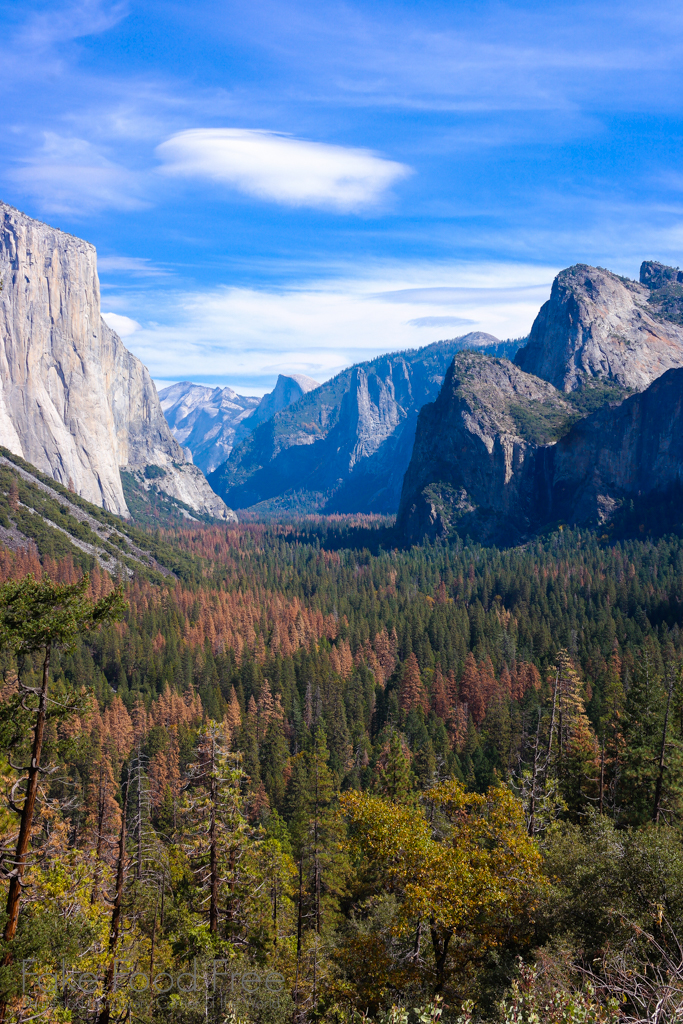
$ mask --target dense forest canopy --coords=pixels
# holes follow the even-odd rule
[[[165,571],[131,573],[121,561],[121,585],[94,560],[38,547],[0,548],[3,608],[35,580],[65,601],[71,592],[102,613],[49,649],[23,649],[3,632],[0,720],[4,904],[18,866],[17,846],[44,682],[49,681],[35,807],[31,818],[15,934],[3,918],[0,1013],[5,1020],[154,1020],[211,1021],[598,1020],[639,1019],[639,999],[683,999],[674,967],[683,926],[683,850],[680,833],[683,798],[683,540],[675,536],[614,542],[596,533],[561,530],[519,548],[501,550],[460,543],[394,550],[383,519],[336,517],[275,524],[167,526],[143,535]]]

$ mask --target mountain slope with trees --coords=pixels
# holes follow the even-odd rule
[[[9,1013],[54,1018],[67,1007],[75,1021],[132,1014],[144,1020],[295,1020],[352,1021],[360,1011],[375,1019],[400,1002],[455,1021],[465,1011],[482,1020],[508,1020],[497,1007],[503,998],[596,1008],[628,981],[614,957],[638,964],[651,937],[664,967],[671,929],[682,931],[680,836],[683,793],[682,670],[683,544],[678,536],[611,542],[592,533],[564,531],[508,551],[460,543],[399,551],[380,547],[388,535],[382,522],[340,519],[278,525],[165,527],[149,537],[195,573],[123,579],[123,621],[103,624],[52,655],[42,766],[51,767],[38,796],[17,933],[6,941],[0,993]],[[5,786],[21,808],[21,772],[32,738],[33,697],[20,702],[39,677],[41,663],[30,654],[18,660],[6,642],[1,658],[0,728]],[[83,575],[72,557],[0,548],[0,577],[13,587],[28,573],[74,588]],[[199,978],[196,991],[149,991],[139,979],[162,974]],[[94,565],[84,593],[95,604],[115,591],[111,576]],[[7,803],[2,811],[3,849],[13,850],[18,819]],[[606,990],[589,995],[576,968],[598,972]],[[224,963],[261,995],[223,979]],[[86,969],[94,981],[84,994],[73,981]],[[31,959],[29,991],[22,991],[21,965]],[[70,983],[49,987],[54,972]]]
[[[211,486],[237,510],[257,505],[255,511],[264,514],[288,512],[363,513],[394,513],[398,506],[402,479],[410,459],[418,412],[423,405],[435,398],[454,354],[467,348],[512,356],[524,339],[504,342],[481,332],[474,332],[457,339],[439,342],[418,350],[386,355],[343,371],[261,425],[231,453],[230,458],[210,476]]]

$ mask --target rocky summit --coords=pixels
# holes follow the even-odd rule
[[[279,412],[288,407],[305,395],[319,387],[319,382],[309,377],[299,374],[279,374],[277,380],[276,385],[273,391],[264,395],[245,426],[252,431],[258,425],[270,419]]]
[[[394,513],[398,506],[403,476],[410,460],[419,409],[436,397],[454,353],[471,348],[497,352],[504,345],[513,353],[519,343],[505,342],[478,331],[456,339],[439,342],[418,350],[387,355],[350,368],[311,391],[261,425],[233,451],[228,461],[209,477],[212,487],[237,509],[259,505],[261,510]]]
[[[521,369],[547,380],[560,390],[571,392],[602,382],[610,382],[626,390],[641,391],[669,368],[683,366],[683,319],[672,292],[683,292],[680,283],[652,271],[656,267],[671,271],[660,264],[643,263],[640,282],[632,281],[600,268],[579,264],[562,271],[554,280],[550,299],[543,305],[532,326],[528,344],[517,352],[515,363]]]
[[[0,444],[90,501],[122,516],[128,515],[120,471],[127,470],[142,488],[156,487],[200,513],[224,519],[235,517],[211,489],[200,470],[186,462],[184,453],[168,428],[149,372],[101,319],[96,250],[91,244],[29,218],[13,208],[0,203],[0,276],[2,287],[0,306]]]
[[[576,423],[560,441],[543,453],[539,463],[538,519],[540,523],[561,521],[573,524],[599,524],[607,522],[628,502],[641,503],[654,495],[663,498],[680,488],[683,481],[683,368],[668,370],[643,392],[632,396],[617,406],[609,405]]]

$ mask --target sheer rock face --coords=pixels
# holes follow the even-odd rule
[[[536,478],[536,453],[543,443],[568,427],[574,410],[554,386],[517,368],[510,362],[472,353],[463,353],[455,357],[436,401],[425,406],[420,413],[411,461],[404,479],[396,530],[403,540],[417,544],[424,538],[468,533],[482,540],[514,542],[527,535],[535,520]]]
[[[627,389],[641,391],[670,368],[683,366],[683,326],[663,318],[653,303],[653,288],[659,287],[657,276],[650,274],[644,283],[629,281],[602,269],[579,264],[562,271],[553,282],[550,300],[543,305],[532,327],[529,343],[516,354],[515,363],[523,370],[546,380],[565,392],[576,391],[596,377],[609,380]],[[642,267],[661,266],[645,263]]]
[[[572,524],[607,522],[624,500],[664,494],[683,484],[683,369],[671,369],[654,382],[645,391],[628,398],[618,406],[606,406],[575,424],[570,431],[539,460],[538,480],[541,484],[539,514],[548,521],[562,520]],[[544,505],[543,496],[550,506]]]
[[[403,477],[410,461],[419,409],[437,396],[453,354],[466,348],[499,346],[497,338],[479,332],[405,353],[386,355],[350,368],[311,391],[255,429],[252,435],[235,447],[228,461],[210,476],[211,485],[235,508],[244,508],[264,502],[275,503],[273,507],[330,513],[394,513],[398,507]]]
[[[31,219],[5,204],[0,205],[0,443],[94,503],[124,516],[128,514],[119,470],[140,471],[152,463],[166,471],[156,484],[197,510],[225,519],[235,516],[212,491],[199,469],[185,464],[185,456],[168,429],[149,372],[101,318],[96,252],[91,244]]]
[[[306,394],[320,386],[318,382],[304,375],[296,374],[284,375],[280,373],[273,391],[263,396],[253,414],[245,425],[253,430],[257,425],[270,419],[279,412],[291,405]]]
[[[421,411],[412,459],[405,478],[397,524],[398,539],[410,543],[458,534],[487,542],[510,544],[525,540],[538,530],[559,523],[594,526],[608,522],[626,501],[658,503],[671,494],[683,494],[683,368],[669,370],[643,391],[572,423],[572,410],[560,391],[503,361],[463,356],[455,358],[438,399]]]

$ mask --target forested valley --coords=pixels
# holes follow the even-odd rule
[[[591,532],[560,530],[517,549],[501,550],[459,542],[399,550],[383,545],[388,529],[380,518],[339,517],[284,524],[166,526],[148,534],[157,551],[174,552],[174,574],[107,573],[87,554],[66,555],[39,547],[0,548],[2,675],[0,701],[3,950],[0,965],[0,1018],[10,1021],[264,1022],[579,1021],[673,1020],[683,1000],[683,847],[681,835],[683,804],[683,541],[677,536],[614,541]]]

